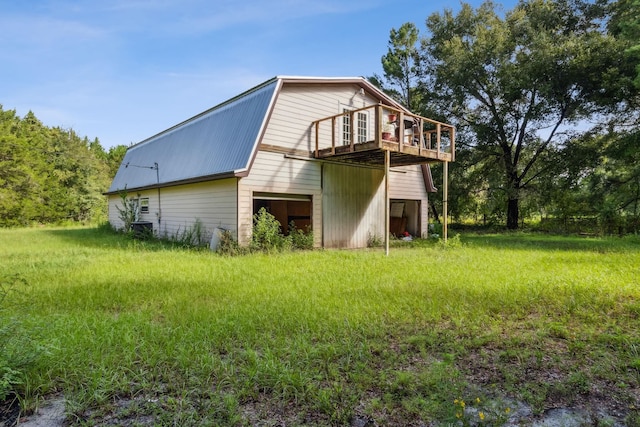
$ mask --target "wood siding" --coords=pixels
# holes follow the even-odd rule
[[[142,191],[130,194],[130,197],[149,197],[149,213],[140,215],[140,221],[149,221],[153,223],[154,232],[161,237],[172,238],[178,238],[199,219],[204,227],[206,239],[210,239],[211,234],[216,226],[231,230],[234,234],[237,233],[237,195],[236,178],[163,188],[160,193],[162,214],[160,225],[160,230],[158,234],[158,194],[157,189]],[[109,199],[109,221],[115,228],[122,228],[123,224],[119,217],[118,206],[122,206],[120,196],[112,195]]]
[[[366,247],[369,236],[376,236],[380,238],[384,236],[385,201],[384,196],[384,171],[378,169],[357,167],[332,164],[324,164],[323,169],[323,209],[324,225],[323,230],[324,246],[328,248],[359,248]]]
[[[246,245],[249,241],[253,224],[253,199],[254,193],[268,193],[285,195],[289,194],[312,196],[312,227],[314,231],[315,245],[321,246],[322,212],[321,164],[317,162],[288,158],[285,154],[259,151],[248,176],[239,181],[239,198],[238,221],[241,232],[238,237],[240,243]]]
[[[280,93],[263,139],[261,143],[307,152],[315,151],[315,140],[312,141],[312,122],[321,118],[341,113],[343,108],[361,108],[367,105],[377,104],[378,100],[359,93],[360,87],[356,85],[340,85],[334,84],[314,85],[298,84],[288,85],[284,84]],[[373,118],[369,118],[369,129],[374,129]]]

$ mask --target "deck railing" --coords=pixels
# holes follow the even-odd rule
[[[365,146],[369,149],[383,149],[420,156],[442,161],[453,161],[455,150],[455,130],[453,126],[448,124],[393,108],[385,105],[377,104],[345,112],[321,119],[313,122],[315,145],[315,157],[327,157],[341,153],[353,152]]]

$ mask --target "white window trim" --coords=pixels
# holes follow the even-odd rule
[[[344,104],[340,104],[339,108],[342,115],[339,124],[339,129],[341,137],[341,141],[343,145],[350,145],[352,133],[355,139],[354,143],[361,143],[371,139],[370,134],[371,123],[370,122],[370,112],[366,110],[356,112],[353,117],[353,123],[349,122],[348,134],[345,130],[345,118],[350,117],[348,113],[358,108]],[[360,127],[360,116],[364,116],[364,128]],[[355,125],[355,129],[352,127]],[[364,132],[360,132],[362,129]]]

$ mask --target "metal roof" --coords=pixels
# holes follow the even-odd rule
[[[130,147],[127,151],[107,193],[112,194],[119,191],[141,189],[243,175],[248,171],[279,90],[283,84],[312,84],[345,83],[358,85],[382,102],[403,110],[407,110],[363,77],[323,77],[277,76],[217,106]]]
[[[246,171],[251,161],[253,152],[257,145],[276,94],[279,80],[272,79],[259,86],[131,147],[127,151],[107,193],[151,187],[173,183],[196,181],[227,175],[232,176]]]

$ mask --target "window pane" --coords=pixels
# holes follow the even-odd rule
[[[367,114],[363,112],[359,112],[358,115],[357,124],[358,142],[365,142],[367,139]]]
[[[342,140],[344,145],[349,145],[351,142],[351,119],[349,114],[349,110],[345,109],[342,111],[345,113],[343,117],[343,136]]]

